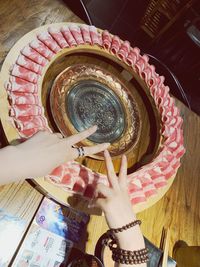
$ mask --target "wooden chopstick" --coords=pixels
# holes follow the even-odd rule
[[[166,231],[165,239],[164,248],[162,263],[162,267],[167,267],[168,265],[168,261],[169,247],[170,231],[169,227]]]

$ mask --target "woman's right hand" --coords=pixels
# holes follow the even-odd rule
[[[127,186],[127,160],[125,155],[122,156],[121,166],[120,168],[119,177],[116,176],[112,162],[111,158],[107,149],[104,153],[107,171],[107,176],[110,184],[110,188],[102,184],[98,184],[96,191],[96,198],[93,204],[89,206],[96,206],[100,207],[103,211],[105,215],[109,228],[120,228],[136,220],[136,216],[134,212],[129,198]],[[145,247],[143,236],[139,226],[137,225],[124,231],[115,234],[120,248],[128,250],[139,250]],[[147,264],[139,264],[138,267],[145,267]],[[125,266],[129,266],[121,264],[120,267]]]
[[[110,188],[102,184],[98,184],[95,194],[96,198],[95,204],[103,210],[105,214],[108,224],[109,228],[118,228],[122,226],[131,222],[136,219],[136,217],[133,211],[129,197],[128,193],[127,184],[127,160],[125,155],[122,156],[122,158],[120,170],[119,177],[116,176],[112,162],[111,158],[107,149],[104,153],[105,160],[107,172],[108,182],[109,180]]]

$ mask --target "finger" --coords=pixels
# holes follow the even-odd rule
[[[121,161],[120,171],[119,176],[119,181],[120,185],[122,188],[126,188],[127,186],[127,157],[124,155],[123,154]]]
[[[85,154],[86,156],[96,154],[105,150],[110,146],[110,143],[103,143],[101,144],[100,144],[93,146],[88,147],[84,147]]]
[[[112,192],[110,188],[109,187],[102,184],[98,184],[96,189],[95,191],[95,195],[97,199],[100,198],[105,197],[103,198],[108,198],[112,197]]]
[[[107,172],[108,179],[112,187],[116,189],[119,189],[119,185],[117,177],[115,173],[114,168],[111,157],[108,151],[106,150],[105,149],[104,154],[105,160]]]
[[[84,152],[84,156],[87,156],[95,154],[100,152],[103,151],[109,147],[110,143],[102,143],[104,144],[99,144],[94,146],[88,147],[82,147],[82,148]],[[75,159],[79,157],[80,156],[79,153],[78,147],[73,147],[75,148],[71,148],[71,154],[70,154],[73,160],[74,159]]]
[[[91,127],[86,130],[79,133],[66,138],[62,141],[64,141],[71,145],[71,146],[85,139],[91,135],[97,130],[97,126],[93,126]]]

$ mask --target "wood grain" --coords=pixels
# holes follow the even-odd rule
[[[163,228],[170,228],[169,255],[172,256],[173,247],[178,240],[183,240],[188,243],[189,246],[200,246],[200,185],[200,159],[199,155],[200,147],[200,117],[190,110],[183,104],[179,101],[176,101],[177,105],[179,108],[184,119],[184,139],[185,141],[186,153],[182,160],[182,165],[180,167],[172,185],[165,195],[155,204],[149,208],[137,214],[137,217],[142,220],[141,228],[144,235],[157,246],[159,247]],[[90,232],[92,237],[87,245],[87,251],[93,254],[93,247],[102,233],[107,230],[107,226],[104,217],[92,216],[89,226]],[[106,261],[109,266],[113,266],[109,252],[106,252]]]
[[[172,255],[172,249],[176,241],[181,240],[185,241],[190,245],[195,245],[200,246],[200,168],[199,160],[200,142],[200,118],[195,114],[184,106],[181,102],[177,101],[179,107],[184,120],[184,130],[185,144],[187,151],[182,160],[182,164],[172,185],[164,197],[151,207],[137,215],[142,221],[142,229],[145,236],[156,245],[159,246],[163,226],[170,229],[171,235],[169,245],[169,254]],[[61,0],[24,1],[22,0],[0,0],[0,36],[1,40],[0,49],[0,63],[1,65],[11,47],[26,33],[39,26],[49,23],[67,21],[82,22],[65,5]],[[42,196],[25,182],[9,185],[0,188],[0,206],[13,213],[22,217],[28,221],[32,219],[33,214],[31,210],[34,210],[41,200]],[[96,242],[99,237],[107,228],[105,220],[103,216],[92,215],[91,219],[87,230],[89,234],[86,251],[93,253]],[[105,257],[109,260],[109,255]]]
[[[46,0],[38,1],[40,0],[25,1],[11,0],[13,1],[5,0],[7,1],[0,0],[0,34],[1,38],[0,49],[0,67],[2,63],[11,47],[15,44],[17,40],[21,38],[23,35],[37,27],[47,24],[58,22],[68,21],[75,22],[82,22],[79,18],[71,12],[62,0]]]
[[[25,181],[20,181],[22,182],[10,184],[4,186],[0,186],[0,207],[6,214],[14,216],[18,218],[22,219],[23,229],[22,227],[22,232],[16,229],[16,240],[14,235],[13,238],[13,243],[10,248],[12,252],[9,252],[9,258],[6,260],[11,260],[15,253],[16,252],[12,250],[17,248],[19,246],[20,242],[29,226],[29,225],[39,206],[43,198],[43,195],[33,188],[29,183]],[[10,235],[9,234],[9,228],[5,224],[6,234]],[[0,248],[4,245],[2,242],[2,238],[1,236]],[[0,236],[2,233],[3,229],[0,229]],[[4,259],[4,255],[1,255],[1,259]],[[10,240],[9,236],[7,240]]]
[[[26,224],[28,225],[33,216],[37,209],[43,197],[43,195],[33,188],[29,183],[25,181],[21,181],[21,182],[13,184],[6,185],[0,187],[0,207],[15,216],[19,217],[24,220],[25,220]]]
[[[169,245],[170,231],[169,227],[166,231],[165,229],[165,240],[163,249],[161,249],[165,252],[163,253],[162,266],[160,267],[167,267],[168,259]]]
[[[172,249],[176,241],[183,240],[190,245],[200,245],[200,222],[199,224],[200,216],[200,166],[199,162],[200,138],[200,118],[194,113],[184,106],[181,102],[177,101],[178,106],[184,119],[184,140],[186,149],[186,153],[182,160],[182,164],[171,187],[164,197],[153,206],[147,210],[140,213],[138,217],[143,221],[142,228],[144,235],[152,241],[159,247],[160,238],[162,231],[162,227],[166,228],[170,227],[171,234],[170,243],[170,247],[169,251],[172,256]]]

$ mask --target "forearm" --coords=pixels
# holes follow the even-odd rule
[[[0,150],[0,184],[7,184],[9,183],[19,181],[17,180],[21,179],[26,177],[22,177],[22,172],[23,168],[18,151],[15,146],[8,146]]]
[[[114,261],[119,261],[123,263],[116,263],[115,266],[118,267],[129,267],[133,266],[138,267],[144,267],[148,266],[145,263],[137,264],[136,263],[148,260],[147,250],[145,249],[145,245],[142,233],[139,226],[141,222],[137,220],[134,212],[128,195],[127,170],[127,160],[125,155],[122,156],[121,166],[119,173],[119,177],[116,176],[112,160],[110,156],[108,151],[105,151],[104,154],[106,164],[108,179],[110,186],[109,188],[102,184],[98,184],[97,188],[95,193],[97,197],[96,204],[104,211],[107,222],[110,229],[108,233],[106,243],[110,248],[112,252],[112,257]],[[124,264],[125,261],[129,264]],[[136,265],[131,265],[132,262]]]

